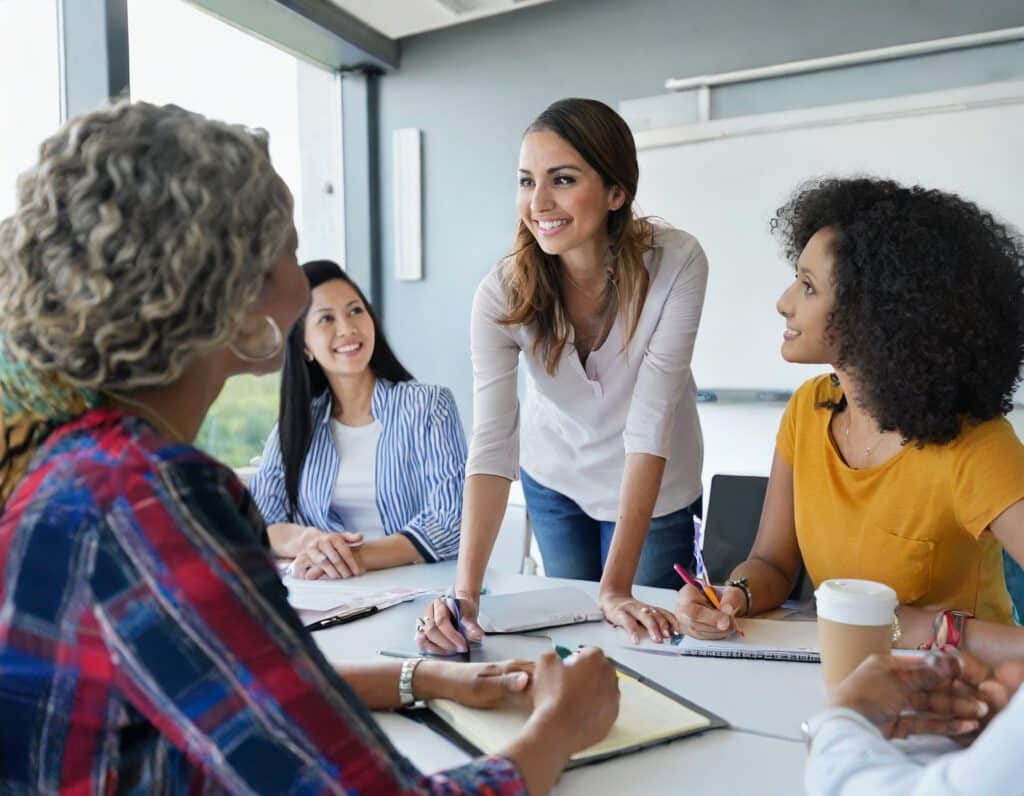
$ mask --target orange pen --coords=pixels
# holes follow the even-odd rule
[[[688,584],[701,591],[716,609],[721,610],[721,604],[716,593],[708,583],[700,583],[691,576],[686,571],[680,564],[676,563],[673,567],[677,574]],[[736,617],[732,617],[733,625],[736,631],[741,637],[746,637],[739,625]]]

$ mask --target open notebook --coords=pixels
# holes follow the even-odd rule
[[[619,715],[609,734],[601,741],[573,755],[566,767],[571,768],[624,754],[678,738],[727,725],[724,720],[652,682],[627,667],[612,661],[619,675],[620,701]],[[519,702],[509,702],[505,706],[490,710],[463,706],[448,700],[431,700],[427,707],[445,726],[438,728],[437,722],[427,721],[471,754],[493,754],[508,746],[525,724],[529,715],[529,708]]]
[[[511,594],[495,595],[486,595],[481,598],[479,623],[486,633],[517,633],[532,630],[601,620],[603,616],[595,600],[584,592],[572,587],[531,590]]]
[[[773,660],[820,663],[820,652],[816,622],[754,619],[741,619],[740,623],[746,637],[733,635],[726,639],[711,641],[697,639],[687,636],[676,636],[658,645],[647,640],[636,645],[626,645],[627,649],[656,654]]]

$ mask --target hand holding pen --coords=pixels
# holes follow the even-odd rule
[[[467,652],[471,646],[479,645],[485,635],[477,621],[479,606],[478,600],[462,592],[450,590],[447,594],[434,600],[426,606],[423,616],[417,619],[416,628],[416,639],[419,649],[435,655],[454,655]]]
[[[703,639],[720,639],[726,637],[735,631],[742,636],[742,631],[737,621],[737,616],[745,607],[745,596],[740,588],[728,588],[718,591],[706,583],[699,583],[677,563],[674,568],[686,584],[677,594],[676,615],[683,630],[684,634]]]

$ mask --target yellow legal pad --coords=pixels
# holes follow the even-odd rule
[[[594,762],[713,728],[728,726],[723,720],[613,661],[619,674],[620,706],[619,716],[609,733],[603,740],[573,755],[566,768]],[[458,738],[473,751],[489,754],[497,753],[508,745],[525,725],[530,711],[528,706],[511,702],[492,710],[464,706],[452,701],[442,699],[429,701],[428,706]]]

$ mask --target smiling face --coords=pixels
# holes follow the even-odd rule
[[[593,247],[597,250],[608,245],[606,227],[608,213],[621,207],[626,196],[619,186],[606,187],[601,177],[564,138],[547,129],[528,133],[523,139],[519,158],[517,208],[521,221],[530,231],[544,252],[561,256],[580,248]]]
[[[777,310],[786,320],[781,351],[783,358],[790,362],[813,364],[833,362],[837,348],[835,342],[828,339],[827,329],[834,302],[834,290],[832,280],[833,257],[831,249],[836,235],[830,227],[819,229],[809,240],[798,258],[794,281],[777,301]]]
[[[310,306],[306,316],[304,334],[306,356],[310,359],[315,359],[327,374],[350,375],[362,374],[367,369],[374,350],[375,340],[375,327],[365,306],[352,286],[340,279],[333,279],[312,289]]]

